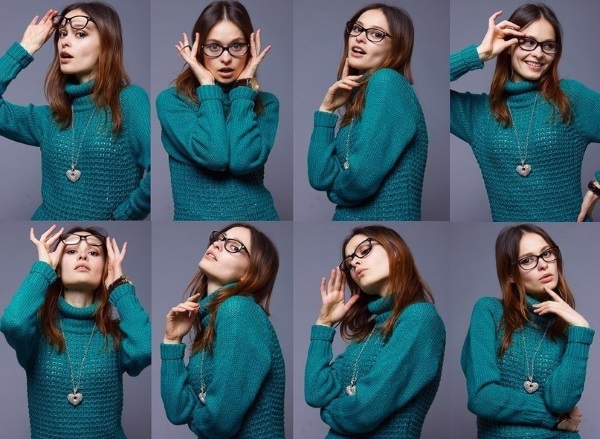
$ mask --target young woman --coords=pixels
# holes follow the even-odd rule
[[[463,348],[461,362],[466,377],[470,411],[477,415],[478,438],[484,439],[512,437],[559,438],[578,438],[578,425],[581,419],[581,410],[576,406],[583,392],[589,348],[594,334],[585,318],[574,310],[574,299],[563,273],[563,263],[559,247],[545,231],[535,225],[524,224],[505,228],[496,240],[496,266],[503,299],[484,297],[476,303],[472,314],[470,328]]]
[[[311,338],[305,373],[305,399],[310,406],[321,408],[321,419],[331,427],[328,438],[368,437],[373,438],[420,438],[421,430],[426,414],[435,396],[440,381],[445,342],[444,325],[433,304],[431,292],[418,271],[409,248],[396,232],[382,225],[355,228],[342,244],[342,263],[332,271],[328,282],[323,278],[321,282],[322,307],[316,324],[312,327]],[[332,361],[332,344],[336,324],[340,324],[342,337],[351,341],[344,353]],[[344,297],[345,281],[350,288],[351,296],[347,302]]]
[[[51,8],[39,21],[37,15],[29,24],[20,43],[14,43],[0,60],[0,134],[14,141],[39,147],[42,155],[42,204],[33,215],[34,220],[72,219],[76,220],[143,219],[150,211],[150,198],[149,105],[147,95],[141,88],[131,85],[123,64],[123,51],[120,20],[115,10],[104,2],[74,3],[59,13]],[[1,99],[10,82],[33,61],[33,56],[53,34],[55,54],[46,76],[45,89],[50,106],[16,106]]]
[[[450,79],[454,81],[469,71],[483,68],[485,62],[497,58],[495,70],[489,95],[451,92],[451,132],[471,145],[482,172],[494,221],[584,221],[600,198],[600,169],[590,184],[584,198],[581,193],[581,166],[588,143],[600,141],[600,127],[596,122],[600,115],[600,95],[574,80],[559,80],[558,66],[562,53],[562,33],[560,23],[552,10],[544,4],[527,4],[520,7],[506,20],[495,24],[502,11],[494,13],[490,18],[487,33],[479,46],[470,46],[450,57]]]
[[[199,437],[284,438],[284,396],[285,378],[284,361],[277,336],[268,318],[270,298],[279,266],[277,249],[268,237],[249,224],[236,223],[210,234],[208,248],[199,263],[199,270],[188,286],[189,298],[171,309],[167,315],[164,342],[161,346],[161,393],[168,420],[175,424],[186,424]],[[181,342],[194,326],[191,354],[187,368],[184,363],[185,344]]]
[[[175,86],[164,91],[157,97],[157,112],[162,128],[163,145],[169,156],[175,220],[278,220],[272,197],[264,185],[264,167],[274,143],[277,129],[279,105],[277,98],[270,93],[260,92],[256,76],[259,65],[272,46],[261,49],[261,31],[254,32],[251,20],[245,7],[240,2],[227,0],[212,2],[204,9],[193,28],[191,45],[186,34],[175,47],[189,66],[175,79]]]
[[[30,239],[37,248],[39,261],[34,263],[29,274],[17,291],[2,316],[1,327],[9,344],[15,349],[19,363],[26,371],[31,438],[68,437],[111,438],[126,438],[121,423],[123,400],[122,373],[137,376],[150,362],[150,320],[135,295],[135,289],[128,278],[123,275],[122,264],[126,251],[126,243],[119,249],[115,239],[108,238],[101,229],[75,227],[65,233],[53,226],[37,238],[31,228]],[[112,318],[113,305],[118,310],[120,320]]]
[[[344,52],[338,71],[338,81],[331,86],[314,118],[314,127],[308,153],[308,172],[310,185],[317,190],[327,191],[328,197],[337,206],[333,220],[420,220],[422,184],[426,161],[428,140],[423,112],[412,87],[411,60],[414,36],[412,20],[405,11],[397,7],[378,3],[374,3],[364,7],[351,17],[346,26],[344,37]],[[334,112],[342,106],[345,110],[337,132],[338,117]]]

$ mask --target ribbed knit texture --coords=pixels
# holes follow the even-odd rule
[[[568,125],[562,123],[560,113],[551,106],[537,90],[537,82],[526,81],[519,83],[507,82],[505,89],[506,99],[514,118],[521,147],[520,153],[515,131],[512,125],[506,128],[492,116],[488,94],[451,92],[451,132],[471,146],[480,167],[486,188],[494,221],[576,221],[582,204],[581,171],[583,157],[589,143],[600,142],[600,94],[573,80],[562,80],[559,85],[569,98],[574,116]],[[470,46],[450,56],[450,80],[456,80],[470,70],[483,68],[475,46]],[[537,102],[529,136],[526,161],[532,168],[531,173],[525,178],[516,173],[516,168],[525,152],[527,137],[533,106],[537,95]]]
[[[335,332],[333,328],[317,325],[313,326],[305,373],[305,398],[310,407],[321,407],[321,419],[332,428],[326,438],[419,439],[423,422],[437,391],[441,376],[445,342],[445,327],[434,306],[428,303],[416,303],[409,306],[402,312],[395,325],[392,335],[386,342],[378,330],[391,315],[391,297],[377,299],[368,305],[369,310],[375,317],[376,329],[364,349],[358,363],[358,373],[355,396],[348,396],[344,388],[350,384],[357,358],[366,341],[351,342],[343,353],[332,362],[332,343]]]
[[[261,92],[260,97],[264,106],[264,112],[257,116],[254,111],[255,100],[259,93],[248,87],[223,87],[219,85],[204,85],[197,88],[198,104],[178,93],[174,87],[160,93],[156,101],[157,112],[162,128],[162,143],[169,156],[175,220],[278,220],[272,197],[264,185],[264,166],[275,141],[279,117],[279,102],[273,94]]]
[[[213,355],[205,351],[203,370],[206,389],[206,404],[201,403],[198,396],[201,386],[202,351],[191,356],[187,368],[184,364],[185,344],[161,344],[161,394],[168,419],[176,425],[185,424],[200,438],[284,439],[284,408],[285,368],[282,354],[276,334],[263,309],[250,297],[234,296],[222,303],[217,311]],[[218,291],[202,299],[199,315],[203,327],[207,327],[211,318],[206,307]]]
[[[97,328],[91,341],[83,368],[80,391],[83,395],[83,401],[75,407],[67,401],[67,395],[73,391],[69,363],[66,351],[60,353],[45,340],[37,313],[43,303],[47,289],[57,279],[54,271],[46,262],[33,263],[30,273],[21,285],[4,312],[0,326],[9,344],[16,350],[19,363],[26,370],[29,413],[32,438],[47,439],[82,438],[96,439],[125,438],[121,423],[123,401],[122,372],[137,376],[150,362],[151,343],[149,318],[136,298],[132,284],[119,286],[111,293],[110,300],[119,312],[122,337],[121,346],[118,351],[113,350],[113,337],[108,337],[108,343]],[[82,357],[90,339],[97,303],[85,308],[76,308],[68,304],[61,295],[58,303],[59,317],[72,361],[76,385],[78,380]]]
[[[411,85],[403,76],[391,69],[382,68],[372,74],[367,85],[365,103],[361,116],[334,133],[338,118],[337,114],[317,111],[314,117],[314,127],[308,153],[308,173],[310,185],[317,190],[327,191],[329,200],[336,204],[336,211],[332,220],[421,220],[421,199],[423,180],[427,156],[428,138],[423,112]],[[342,166],[348,156],[349,169]]]
[[[93,80],[80,84],[67,83],[65,91],[73,98],[73,128],[62,129],[55,121],[48,106],[19,106],[8,103],[2,97],[8,85],[34,58],[19,44],[15,42],[0,60],[0,135],[17,142],[40,147],[42,167],[42,179],[41,188],[42,204],[33,215],[32,220],[116,220],[143,219],[150,211],[150,121],[148,97],[143,89],[137,86],[129,86],[121,91],[120,98],[123,120],[122,131],[116,135],[112,134],[112,118],[109,110],[98,108],[92,118],[95,105],[91,97]],[[77,169],[81,171],[81,177],[75,184],[67,179],[66,172],[71,166],[73,158],[77,159]]]
[[[518,330],[513,333],[512,342],[502,357],[497,356],[504,334],[501,324],[503,310],[501,301],[488,296],[478,300],[473,309],[469,331],[462,351],[461,364],[466,377],[469,400],[468,409],[477,415],[478,439],[503,439],[510,438],[521,439],[580,438],[578,433],[561,431],[554,428],[559,414],[570,412],[580,399],[584,386],[589,349],[594,333],[593,329],[573,326],[568,328],[566,338],[551,339],[549,335],[541,342],[545,328],[552,323],[553,319],[533,314],[531,305],[539,301],[528,296],[531,322],[524,327],[524,331]],[[530,369],[536,348],[542,343],[535,358],[533,381],[539,383],[539,388],[535,393],[528,394],[523,386],[528,377],[523,340],[524,333]]]

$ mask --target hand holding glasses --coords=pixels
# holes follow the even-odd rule
[[[50,37],[54,31],[53,20],[56,15],[59,12],[50,8],[38,23],[39,16],[36,15],[29,24],[26,29],[20,42],[21,45],[31,56],[40,49]]]
[[[87,27],[88,23],[91,22],[95,23],[94,19],[88,16],[82,15],[78,15],[70,17],[65,16],[56,14],[52,19],[52,26],[56,29],[60,29],[64,27],[68,24],[70,24],[71,28],[75,30],[81,30]]]

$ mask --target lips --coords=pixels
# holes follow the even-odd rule
[[[204,257],[208,259],[215,260],[216,262],[217,258],[216,255],[211,251],[207,251]]]
[[[358,279],[364,273],[366,269],[364,268],[356,268],[355,271],[355,275]]]
[[[553,279],[553,275],[551,274],[547,274],[543,276],[540,279],[541,282],[546,283],[551,282]]]
[[[352,46],[351,49],[351,53],[355,55],[360,56],[366,55],[366,51],[360,47],[358,46]]]
[[[534,61],[524,61],[527,66],[531,69],[535,71],[539,71],[543,68],[544,64]]]
[[[218,70],[218,72],[221,77],[226,77],[224,78],[230,77],[234,74],[235,70],[231,68],[227,67],[226,67]]]
[[[90,269],[87,265],[83,264],[79,264],[75,266],[75,271],[90,271]]]
[[[59,55],[61,63],[63,63],[67,62],[72,59],[73,59],[73,56],[67,52],[65,51],[61,51]]]

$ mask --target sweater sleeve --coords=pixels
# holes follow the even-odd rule
[[[487,95],[483,94],[472,94],[468,92],[463,93],[452,90],[450,92],[450,129],[451,133],[468,143],[472,145],[475,128],[475,116],[483,112],[488,99]],[[450,58],[450,81],[456,80],[469,71],[483,68],[484,64],[480,60],[475,45],[471,45],[464,49],[451,55]]]
[[[115,220],[142,220],[150,213],[150,161],[151,157],[150,148],[150,110],[148,97],[146,93],[141,87],[129,86],[123,90],[120,97],[124,123],[128,126],[129,143],[136,158],[137,166],[144,174],[138,186],[123,203],[116,208],[114,214]]]
[[[113,290],[110,295],[109,299],[112,305],[115,306],[119,314],[120,320],[119,326],[122,336],[120,351],[123,369],[131,376],[138,376],[144,368],[151,364],[151,327],[148,314],[143,308],[136,295],[134,286],[130,284],[122,284]]]
[[[157,99],[157,113],[162,129],[163,145],[170,156],[180,161],[189,162],[206,169],[214,171],[223,171],[227,168],[229,161],[229,142],[223,104],[224,94],[218,85],[204,85],[197,88],[198,103],[194,103],[187,98],[178,94],[175,88],[168,89],[160,93]]]
[[[27,106],[20,106],[12,104],[4,100],[3,96],[9,84],[18,75],[20,71],[26,67],[33,61],[33,57],[18,43],[14,42],[8,50],[5,55],[0,58],[0,135],[17,142],[35,146],[39,146],[43,137],[44,130],[43,125],[44,120],[50,115],[47,107],[43,107],[35,106],[31,104]]]
[[[390,338],[384,346],[371,370],[363,376],[359,376],[356,386],[356,393],[353,397],[345,395],[336,399],[322,410],[321,417],[334,431],[349,435],[367,433],[375,429],[394,412],[406,405],[427,386],[441,374],[445,343],[445,333],[444,324],[432,304],[420,303],[407,307],[401,314]]]
[[[594,334],[594,330],[590,328],[572,326],[568,328],[567,337],[567,346],[559,365],[548,378],[545,383],[544,397],[546,404],[553,412],[562,413],[569,413],[578,402],[583,391],[586,374],[587,364],[590,346],[592,342]]]
[[[230,119],[227,123],[230,151],[229,169],[233,175],[240,175],[254,172],[264,166],[275,142],[279,117],[279,102],[273,94],[267,93],[261,93],[260,95],[264,108],[263,112],[257,116],[254,110],[257,92],[248,87],[236,87],[230,93],[231,102]]]
[[[546,405],[542,396],[538,393],[529,394],[509,387],[503,386],[500,371],[497,365],[498,351],[496,338],[502,307],[499,301],[493,298],[482,298],[474,306],[469,330],[462,351],[461,364],[467,380],[468,403],[469,410],[479,416],[499,421],[541,426],[551,428],[555,425],[557,418],[557,413],[551,411]]]
[[[37,261],[33,265],[28,276],[24,280],[4,311],[0,325],[8,343],[16,351],[18,362],[23,368],[27,369],[37,346],[37,342],[41,336],[41,330],[39,321],[38,312],[44,301],[48,287],[58,279],[55,272],[47,262]]]
[[[341,365],[343,364],[343,353],[332,362],[333,355],[332,344],[335,333],[335,329],[321,325],[313,325],[311,332],[310,342],[305,371],[305,400],[309,406],[319,408],[327,405],[341,394],[343,390],[343,385],[340,374]]]
[[[421,116],[420,106],[409,82],[394,70],[388,69],[381,69],[373,73],[368,82],[363,110],[359,119],[355,121],[350,133],[351,139],[347,153],[350,166],[347,170],[343,168],[336,155],[335,140],[331,142],[332,132],[319,129],[317,115],[315,119],[315,128],[309,149],[309,162],[311,178],[322,182],[315,184],[328,190],[328,196],[331,201],[341,206],[352,206],[360,203],[377,192],[387,175],[403,154],[415,135]],[[338,145],[345,140],[338,140]]]
[[[202,404],[188,382],[182,358],[167,359],[163,356],[161,391],[169,420],[176,424],[188,423],[190,428],[195,434],[210,438],[232,437],[240,428],[244,418],[260,390],[263,382],[270,370],[271,360],[270,350],[266,340],[265,313],[251,298],[234,296],[222,303],[218,310],[215,324],[214,361],[214,374],[211,382],[206,385],[206,404]],[[167,348],[174,353],[179,345],[162,345],[163,349]]]

